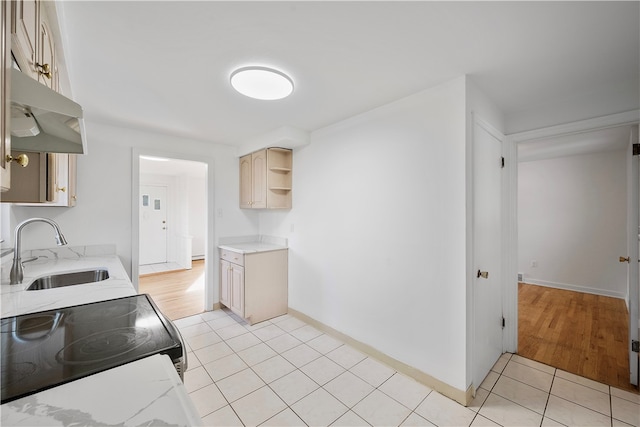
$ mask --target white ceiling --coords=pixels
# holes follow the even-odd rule
[[[597,90],[599,94],[620,90],[620,83],[640,81],[640,2],[339,2],[273,2],[65,1],[58,6],[73,96],[84,108],[87,119],[218,143],[238,144],[284,125],[312,131],[467,73],[506,115],[549,104],[558,99],[580,99],[579,94]],[[235,93],[229,85],[229,75],[234,68],[252,64],[274,66],[290,74],[296,86],[292,97],[278,101],[256,101]]]
[[[631,132],[631,126],[617,126],[619,127],[606,128],[588,132],[577,133],[556,137],[540,139],[526,142],[522,142],[518,144],[518,161],[523,162],[541,160],[552,158],[581,154],[587,154],[607,151],[626,150],[629,144]]]

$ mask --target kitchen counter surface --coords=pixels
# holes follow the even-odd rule
[[[1,406],[1,425],[17,426],[115,425],[121,426],[160,425],[193,426],[202,425],[200,417],[168,356],[162,355],[155,355],[137,361],[28,396],[7,403]]]
[[[242,243],[232,243],[221,245],[218,248],[244,254],[262,252],[274,251],[279,250],[288,249],[287,246],[277,244],[261,242],[246,242]]]
[[[25,397],[0,405],[1,425],[23,426],[86,425],[173,425],[192,426],[201,425],[201,420],[176,371],[168,356],[155,355]],[[112,244],[81,247],[68,247],[27,251],[22,254],[23,261],[37,255],[37,260],[25,264],[23,285],[9,285],[9,278],[12,256],[3,256],[0,291],[1,303],[1,317],[6,317],[135,295],[135,290]],[[25,291],[33,280],[46,275],[102,267],[109,271],[109,279],[100,282],[34,291]]]
[[[0,309],[0,316],[5,317],[88,303],[133,295],[137,294],[119,258],[115,253],[115,247],[108,245],[71,248],[59,248],[27,251],[23,253],[22,259],[26,260],[32,257],[38,257],[38,259],[24,264],[24,279],[22,284],[14,285],[9,285],[9,276],[12,260],[10,255],[2,259],[2,271],[0,289],[1,304]],[[97,268],[108,269],[109,279],[99,282],[33,291],[24,291],[37,278],[51,274]]]

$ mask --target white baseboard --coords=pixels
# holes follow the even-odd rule
[[[578,285],[569,284],[546,281],[527,277],[524,279],[524,283],[548,287],[553,288],[573,291],[586,293],[622,299],[626,300],[627,297],[625,293],[622,293],[614,291],[596,288],[586,287]]]

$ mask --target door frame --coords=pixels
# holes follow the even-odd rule
[[[162,157],[171,159],[192,161],[206,164],[207,168],[206,173],[205,192],[207,211],[207,219],[205,229],[205,293],[204,310],[209,311],[214,309],[214,302],[217,295],[217,282],[218,264],[212,261],[216,258],[215,249],[215,182],[214,175],[215,158],[183,152],[170,152],[146,148],[132,147],[132,175],[131,202],[132,206],[131,221],[132,247],[132,264],[131,268],[132,274],[131,280],[135,289],[139,291],[139,241],[140,237],[139,222],[139,207],[138,203],[140,196],[140,156]]]
[[[505,286],[503,294],[504,310],[506,321],[503,338],[506,352],[516,353],[518,349],[518,286],[517,275],[518,243],[517,227],[518,173],[518,144],[553,137],[564,136],[614,127],[629,125],[637,125],[640,121],[640,109],[579,121],[506,135],[505,141],[505,156],[507,163],[513,165],[508,172],[507,186],[508,186],[506,201],[508,205],[508,223],[507,248],[508,252],[505,256],[505,262],[507,270],[505,277],[510,277],[513,279],[504,281]]]

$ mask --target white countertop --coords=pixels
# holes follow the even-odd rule
[[[2,259],[2,269],[0,289],[1,302],[0,307],[0,317],[6,317],[116,298],[137,294],[119,258],[115,253],[115,247],[110,254],[107,245],[104,249],[96,250],[95,247],[61,248],[28,251],[28,255],[23,255],[23,260],[27,259],[32,256],[38,256],[38,259],[24,264],[24,278],[22,284],[14,285],[9,285],[9,275],[12,260],[11,255]],[[98,282],[50,289],[30,291],[24,291],[35,279],[50,274],[90,269],[99,267],[106,268],[109,273],[109,279]]]
[[[65,384],[4,404],[0,407],[0,425],[48,426],[61,425],[201,425],[201,420],[173,365],[167,356],[155,355]],[[67,247],[23,252],[23,259],[38,255],[38,260],[24,264],[24,279],[21,285],[9,285],[9,278],[12,256],[3,257],[0,289],[1,303],[1,317],[6,317],[135,295],[135,290],[112,244],[71,248]],[[110,278],[99,282],[29,292],[25,290],[34,279],[50,274],[75,271],[95,268],[107,268]]]
[[[125,426],[156,425],[197,426],[202,425],[200,417],[168,356],[162,355],[156,355],[108,370],[1,405],[1,424],[8,426],[29,426],[114,425]]]
[[[274,251],[279,250],[288,249],[287,246],[269,243],[259,242],[246,242],[242,243],[232,243],[221,245],[218,248],[244,254],[262,252]]]

